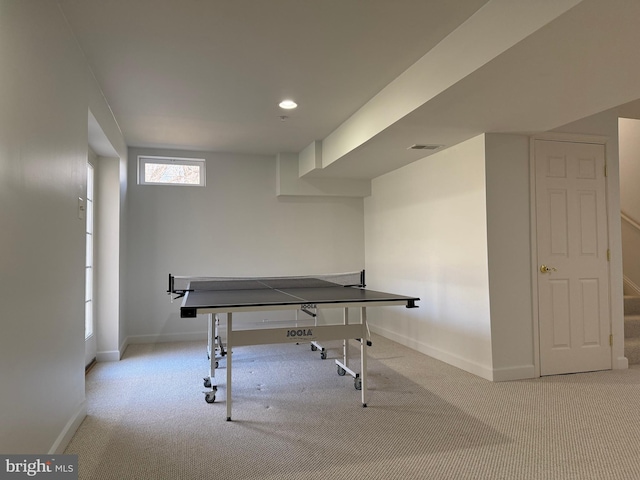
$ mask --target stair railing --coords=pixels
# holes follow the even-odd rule
[[[621,218],[637,230],[640,231],[640,223],[636,222],[633,218],[623,212],[621,212]]]

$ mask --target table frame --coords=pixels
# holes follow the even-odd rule
[[[231,311],[226,307],[197,307],[197,314],[208,314],[208,352],[210,361],[209,376],[204,378],[206,387],[210,387],[211,391],[205,393],[207,402],[213,403],[218,386],[215,379],[215,372],[220,358],[226,356],[226,404],[227,422],[232,420],[232,363],[234,346],[243,346],[284,343],[317,342],[335,340],[343,340],[343,359],[335,361],[340,375],[348,374],[354,378],[354,387],[361,392],[362,407],[367,407],[367,350],[369,335],[367,323],[367,306],[396,306],[404,304],[409,308],[414,306],[413,302],[406,299],[396,299],[394,300],[368,301],[363,302],[308,304],[265,306],[248,306],[236,307]],[[343,308],[343,324],[338,324],[303,327],[292,326],[279,328],[265,328],[234,330],[234,313],[265,311],[324,309]],[[349,342],[352,338],[360,341],[360,373],[349,367]],[[218,331],[220,314],[226,314],[226,352]],[[360,313],[360,323],[349,323],[349,308],[358,308]]]

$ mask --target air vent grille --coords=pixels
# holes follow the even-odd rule
[[[442,145],[424,144],[415,144],[411,146],[407,149],[416,150],[434,150],[438,149],[442,147]]]

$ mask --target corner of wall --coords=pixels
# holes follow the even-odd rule
[[[362,198],[371,195],[371,181],[366,179],[334,178],[300,178],[298,156],[294,154],[278,154],[276,159],[277,165],[276,191],[278,196],[304,196],[337,197],[357,197]]]
[[[84,400],[78,407],[61,432],[49,450],[47,454],[56,455],[63,454],[66,448],[87,415],[87,404]]]

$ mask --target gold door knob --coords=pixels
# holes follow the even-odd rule
[[[545,265],[541,265],[540,268],[541,273],[548,273],[553,271],[554,272],[558,270],[554,267],[550,267]]]

